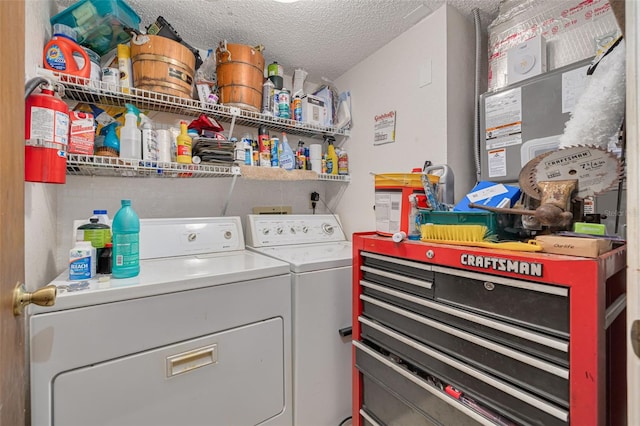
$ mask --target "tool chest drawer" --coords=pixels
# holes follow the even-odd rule
[[[431,269],[430,265],[406,260],[382,256],[371,253],[363,253],[363,264],[361,268],[362,273],[365,280],[409,293],[429,298],[433,298],[434,294],[434,289],[433,285],[434,273]]]
[[[363,313],[367,316],[385,323],[393,324],[393,319],[389,318],[389,312],[370,302],[370,300],[377,300],[418,315],[473,334],[479,337],[558,365],[567,368],[569,364],[569,345],[567,340],[551,336],[465,310],[452,306],[412,295],[395,289],[361,280],[360,285],[362,296],[366,296],[363,300]]]
[[[549,402],[523,389],[508,383],[428,346],[417,342],[387,327],[361,317],[362,337],[422,370],[461,390],[497,413],[514,420],[517,424],[530,425],[540,424],[545,425],[566,425],[568,421],[568,411],[564,408]]]
[[[567,408],[569,404],[568,398],[569,394],[568,369],[539,359],[535,357],[493,342],[468,332],[413,313],[362,294],[361,298],[374,312],[374,318],[401,334],[440,351],[471,366]],[[367,338],[368,326],[362,325],[362,336]]]
[[[487,419],[467,408],[419,375],[405,366],[399,366],[375,350],[358,342],[356,346],[356,366],[363,374],[364,388],[362,409],[374,424],[387,425],[399,424],[416,426],[429,425],[448,425],[465,426],[491,424]]]
[[[529,328],[561,337],[567,337],[569,333],[569,305],[568,288],[543,284],[442,267],[434,265],[435,275],[435,299],[441,302],[517,324]]]

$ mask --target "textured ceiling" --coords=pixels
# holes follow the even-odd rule
[[[496,17],[500,0],[300,0],[294,3],[282,3],[272,0],[127,0],[128,4],[139,14],[142,20],[140,29],[143,30],[161,15],[168,21],[186,42],[201,49],[215,48],[223,40],[233,43],[252,45],[263,44],[266,64],[276,61],[282,65],[286,74],[291,75],[295,68],[303,68],[309,73],[308,80],[320,83],[322,76],[333,80],[447,2],[457,9],[472,22],[472,10],[478,7],[484,29]],[[60,10],[76,2],[72,0],[55,0]]]

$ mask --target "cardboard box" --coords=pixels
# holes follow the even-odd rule
[[[302,98],[302,121],[311,124],[324,126],[327,119],[327,109],[324,101],[319,97],[311,95],[307,95]]]
[[[486,210],[468,207],[469,203],[481,204],[492,207],[511,207],[519,200],[521,192],[518,187],[486,181],[480,181],[464,198],[464,199],[454,206],[454,211],[470,211],[485,212]]]
[[[518,45],[511,48],[507,51],[507,61],[508,67],[507,76],[508,84],[512,84],[535,76],[543,73],[547,71],[547,60],[546,43],[545,38],[541,35],[537,35],[532,38]]]
[[[543,235],[537,236],[535,240],[537,244],[542,246],[544,252],[549,253],[576,256],[595,258],[602,254],[612,250],[612,241],[604,239],[592,238],[569,237],[549,235]]]
[[[70,122],[70,126],[68,152],[77,154],[92,155],[94,154],[94,143],[95,131],[93,114],[79,111],[71,111],[69,114]]]

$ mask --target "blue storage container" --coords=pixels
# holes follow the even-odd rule
[[[140,18],[134,10],[122,0],[82,0],[49,19],[52,25],[58,23],[66,25],[75,29],[77,33],[77,42],[89,48],[102,56],[121,43],[127,43],[130,39],[130,34],[124,30],[128,27],[139,31]]]

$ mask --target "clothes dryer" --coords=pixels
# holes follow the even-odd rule
[[[351,242],[347,240],[337,215],[248,215],[246,225],[246,241],[248,249],[286,262],[290,265],[291,280],[293,367],[293,425],[337,426],[351,414],[351,353],[352,253]]]

